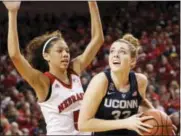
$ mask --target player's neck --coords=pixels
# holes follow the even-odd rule
[[[59,79],[64,82],[68,82],[67,79],[67,70],[61,70],[58,68],[50,68],[49,72],[55,76]]]
[[[129,71],[120,71],[118,72],[111,72],[111,76],[114,83],[117,89],[119,89],[127,87],[129,84]]]

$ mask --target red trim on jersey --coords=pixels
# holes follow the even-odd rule
[[[55,79],[59,81],[64,87],[71,89],[72,87],[72,81],[71,76],[69,73],[68,76],[70,84],[67,84],[62,81],[59,79],[54,75],[49,72],[46,72],[44,73],[50,80],[50,81],[52,85]]]
[[[48,77],[50,80],[50,82],[52,85],[55,79],[49,72],[45,72],[44,75]]]
[[[79,114],[79,110],[73,112],[74,120],[74,126],[77,131],[78,129],[78,120]]]

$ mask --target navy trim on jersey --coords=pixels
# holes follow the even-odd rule
[[[132,70],[130,73],[131,79],[135,79],[133,80],[132,81],[132,86],[133,84],[132,88],[133,92],[135,88],[136,89],[140,97],[142,98],[142,96],[140,94],[138,87],[137,79],[135,74]]]
[[[135,76],[134,72],[130,72],[129,75],[129,81],[130,87],[130,91],[126,92],[120,92],[119,90],[119,93],[125,93],[126,94],[131,92],[134,91],[135,88],[137,90],[138,89],[137,84],[136,76]],[[111,77],[111,73],[110,69],[108,69],[104,71],[105,74],[108,80],[108,85],[109,87],[110,83],[113,83],[115,85]],[[118,91],[116,87],[115,89]]]
[[[139,91],[138,88],[137,79],[135,74],[132,70],[131,72],[130,70],[129,77],[130,91],[126,92],[120,92],[119,90],[119,93],[125,94],[123,93],[128,94],[136,90],[137,91],[139,96],[142,98],[142,96],[141,96]],[[106,69],[105,71],[104,69],[104,74],[105,74],[108,80],[108,88],[111,82],[112,83],[115,85],[111,77],[111,73],[110,69]],[[118,91],[117,88],[116,90]]]

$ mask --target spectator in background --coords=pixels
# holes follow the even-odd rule
[[[162,107],[158,98],[154,97],[152,101],[154,102],[152,102],[154,107],[156,107],[154,108],[160,111],[165,112],[165,110],[163,106]]]
[[[178,89],[177,88],[174,92],[174,94],[176,97],[172,99],[167,102],[167,113],[170,114],[171,114],[180,110],[180,92],[179,94],[180,90]]]
[[[162,82],[166,82],[164,83],[168,84],[169,79],[172,77],[176,76],[176,74],[173,68],[168,61],[168,60],[165,56],[161,56],[161,61],[158,65],[157,67],[159,74],[159,76],[157,75],[158,80]]]
[[[0,135],[4,135],[9,132],[10,128],[11,127],[9,122],[8,119],[1,115],[0,118],[0,123],[1,121],[0,126],[2,131],[0,131]]]
[[[19,130],[19,127],[17,123],[16,122],[12,122],[10,127],[10,131],[9,129],[5,134],[6,135],[14,135],[19,136],[24,134]]]
[[[149,80],[150,85],[151,84],[155,84],[156,82],[156,73],[154,72],[154,68],[153,64],[147,64],[146,66],[146,70],[147,76]]]
[[[179,85],[176,80],[172,80],[170,83],[169,87],[169,91],[171,95],[171,98],[174,99],[177,97],[175,91],[176,93],[177,88],[179,92]]]
[[[14,101],[10,101],[7,107],[7,112],[5,112],[8,119],[10,123],[13,122],[15,122],[18,116],[18,111],[15,105]]]
[[[156,92],[156,90],[155,86],[154,86],[151,84],[149,84],[147,88],[147,93],[150,94],[151,98],[160,100],[160,94],[159,96]]]

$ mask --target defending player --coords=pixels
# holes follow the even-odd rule
[[[20,2],[10,1],[12,2],[3,2],[8,10],[9,21],[8,36],[8,51],[9,55],[15,66],[18,71],[22,76],[34,89],[38,98],[39,103],[47,125],[47,135],[77,135],[84,134],[77,131],[75,127],[78,116],[78,111],[80,107],[80,103],[83,97],[83,89],[78,75],[89,65],[97,53],[101,46],[104,40],[103,35],[101,22],[98,9],[96,2],[88,2],[90,10],[91,20],[92,37],[90,42],[84,52],[79,56],[74,59],[70,62],[70,55],[68,46],[61,35],[62,34],[58,31],[40,36],[33,39],[28,45],[27,50],[29,61],[29,63],[20,52],[19,46],[17,24],[17,20],[18,10],[20,6]],[[75,72],[78,74],[76,76]]]

